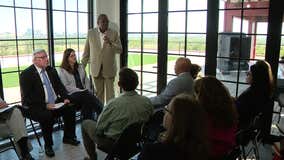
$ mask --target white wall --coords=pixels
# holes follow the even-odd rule
[[[118,0],[94,0],[96,1],[95,4],[94,8],[95,8],[94,16],[95,18],[95,27],[96,25],[96,19],[99,14],[103,14],[102,13],[107,15],[111,23],[110,22],[110,27],[115,29],[118,30],[119,28],[120,6],[119,8],[120,1]],[[116,27],[112,26],[115,25],[116,25]]]

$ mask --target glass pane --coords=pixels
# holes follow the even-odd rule
[[[156,72],[157,72],[157,54],[151,54],[143,53],[143,71]]]
[[[0,6],[1,5],[13,6],[13,0],[1,0],[0,2]]]
[[[17,32],[18,38],[20,39],[24,38],[25,39],[31,39],[32,37],[32,25],[31,14],[31,10],[29,9],[18,9],[17,7],[16,12],[16,16]]]
[[[46,9],[46,0],[32,0],[32,4],[33,8],[42,8]]]
[[[249,59],[251,56],[252,37],[243,34],[241,35],[238,33],[220,33],[218,39],[218,51],[217,56],[220,57],[238,58],[239,57],[243,59]],[[242,49],[240,48],[241,46],[242,48]]]
[[[157,47],[158,35],[156,34],[143,34],[143,48],[145,52],[153,52],[157,53]]]
[[[227,82],[222,82],[228,89],[230,93],[231,96],[236,97],[236,91],[237,83]]]
[[[156,14],[144,14],[143,17],[143,32],[158,32],[158,14],[154,13]]]
[[[232,32],[233,30],[237,32],[240,32],[241,25],[240,24],[241,21],[239,17],[241,16],[241,10],[227,10],[223,11],[220,11],[219,14],[219,32]]]
[[[135,70],[138,76],[139,83],[136,89],[142,90],[141,89],[141,84],[142,86],[141,79],[142,74],[139,67],[139,70]],[[139,95],[141,92],[142,91],[138,91]],[[133,69],[133,68],[132,67],[132,69]]]
[[[207,9],[207,0],[188,0],[188,10],[194,10]]]
[[[206,11],[201,11],[203,12],[188,12],[187,27],[187,32],[196,33],[196,32],[199,33],[206,33],[207,16],[207,15]]]
[[[141,0],[128,0],[128,13],[141,13]]]
[[[239,96],[250,86],[248,84],[238,84],[238,96]]]
[[[19,55],[19,59],[20,69],[22,70],[31,64],[32,64],[32,57],[33,47],[32,40],[26,40],[24,41],[18,41]]]
[[[17,63],[14,62],[16,62],[13,58],[15,57],[16,53],[16,41],[0,41],[0,61],[2,69],[8,67],[17,66]]]
[[[52,0],[53,8],[55,10],[64,10],[64,1],[66,0]]]
[[[48,51],[48,41],[46,40],[34,40],[34,46],[35,44],[34,48],[36,49],[39,48],[46,49],[44,50]]]
[[[139,14],[135,14],[137,15],[128,15],[128,32],[141,32],[141,15]]]
[[[34,33],[34,38],[47,38],[47,26],[46,11],[44,10],[33,10],[33,17]]]
[[[29,0],[15,0],[15,6],[20,7],[27,7],[31,8],[31,1]]]
[[[66,0],[66,10],[71,11],[77,11],[77,0]]]
[[[254,50],[252,50],[256,52],[254,53],[253,52],[251,58],[261,59],[265,59],[266,42],[266,36],[262,36],[258,35],[257,36],[253,36],[251,37],[256,37],[256,41]],[[254,55],[256,56],[254,58],[253,54]]]
[[[143,8],[143,12],[158,12],[158,1],[160,0],[143,0],[143,6],[144,4]]]
[[[217,58],[217,62],[216,75],[218,78],[222,80],[233,81],[235,82],[239,79],[240,82],[246,82],[246,74],[249,69],[249,66],[253,65],[256,61],[250,60],[252,61],[246,60],[240,60],[240,62],[238,62],[238,59],[219,58]],[[238,71],[238,67],[239,69],[239,74]],[[240,68],[239,66],[240,63]]]
[[[134,70],[141,70],[141,53],[138,53],[128,52],[128,67]]]
[[[205,56],[206,42],[206,34],[188,34],[187,37],[187,54],[194,55],[200,55]]]
[[[75,50],[76,52],[78,49],[78,39],[67,39],[67,48],[71,48]]]
[[[180,57],[181,57],[183,56],[178,56],[168,55],[167,70],[167,74],[171,74],[175,75],[174,67],[175,65],[176,60]],[[169,77],[167,81],[171,80],[169,79]]]
[[[67,12],[66,15],[66,33],[68,38],[72,38],[72,37],[74,38],[78,36],[77,33],[77,23],[78,25],[77,17],[77,13],[69,12]]]
[[[168,0],[168,7],[169,9],[167,10],[172,11],[185,10],[186,8],[185,9],[186,5],[186,0],[177,0],[179,1],[175,0]]]
[[[53,11],[53,16],[54,24],[53,22],[54,33],[54,37],[57,38],[64,38],[65,36],[65,17],[64,12],[58,11]]]
[[[256,22],[256,26],[257,24],[256,29],[256,33],[259,34],[267,34],[268,24],[267,22]]]
[[[180,54],[178,55],[184,54],[185,39],[185,35],[183,34],[168,34],[168,53],[175,54]]]
[[[78,30],[79,28],[79,37],[84,38],[87,36],[88,28],[88,14],[84,13],[79,13],[78,28],[79,26]]]
[[[88,10],[88,0],[80,0],[78,4],[78,7],[79,11],[87,12]]]
[[[82,53],[83,55],[84,49],[84,48],[86,40],[84,39],[79,39],[79,58],[80,60]]]
[[[179,12],[181,13],[169,13],[169,16],[168,29],[169,27],[168,31],[171,32],[185,32],[185,13],[183,12]],[[178,19],[176,18],[179,17]]]
[[[220,0],[220,1],[219,5],[220,9],[237,8],[242,8],[242,2],[243,2],[243,8],[268,8],[269,6],[269,0],[265,0],[261,1],[256,0],[252,1],[244,0],[244,2],[242,1],[240,0],[232,0],[228,1]]]
[[[3,81],[3,85],[5,101],[8,103],[11,103],[21,101],[19,82],[19,73],[17,72],[14,73],[2,74]]]
[[[128,34],[128,50],[131,51],[141,51],[141,35],[139,34]]]
[[[13,8],[10,8],[0,7],[0,18],[2,22],[5,22],[5,25],[0,25],[0,39],[15,39],[15,27],[14,12]]]
[[[54,49],[56,54],[62,54],[66,48],[65,40],[64,39],[60,39],[58,40],[54,40]]]
[[[157,92],[157,86],[156,88],[157,80],[157,74],[151,73],[144,73],[143,71],[142,75],[143,73],[142,80],[143,81],[142,84],[143,82],[142,86],[143,84],[142,90],[145,90],[153,92]]]

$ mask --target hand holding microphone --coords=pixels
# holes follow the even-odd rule
[[[103,39],[104,41],[104,43],[111,45],[112,44],[109,37],[108,36],[107,31],[105,31]]]

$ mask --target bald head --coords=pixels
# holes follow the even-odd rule
[[[191,61],[187,58],[183,57],[181,57],[177,59],[175,65],[175,72],[178,76],[180,73],[186,72],[190,72],[191,65]]]

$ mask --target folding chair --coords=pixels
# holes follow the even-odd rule
[[[31,118],[31,116],[29,112],[29,110],[27,106],[23,106],[19,105],[17,107],[19,108],[22,113],[22,114],[25,119],[29,119],[30,123],[32,127],[32,129],[35,135],[39,145],[42,150],[43,148],[41,142],[39,138],[39,136],[37,132],[33,122]]]
[[[126,128],[120,136],[115,142],[112,148],[109,152],[105,149],[100,146],[98,146],[98,150],[99,149],[107,153],[108,153],[105,159],[106,160],[112,160],[116,159],[123,160],[127,160],[132,157],[136,154],[140,152],[141,149],[142,127],[144,123],[140,122],[138,122],[130,125]]]
[[[7,125],[3,123],[0,123],[0,139],[9,139],[11,146],[9,147],[7,147],[0,151],[0,153],[4,152],[10,149],[14,149],[15,152],[19,160],[21,156],[20,155],[17,150],[15,143],[12,137],[12,134],[9,129]]]

